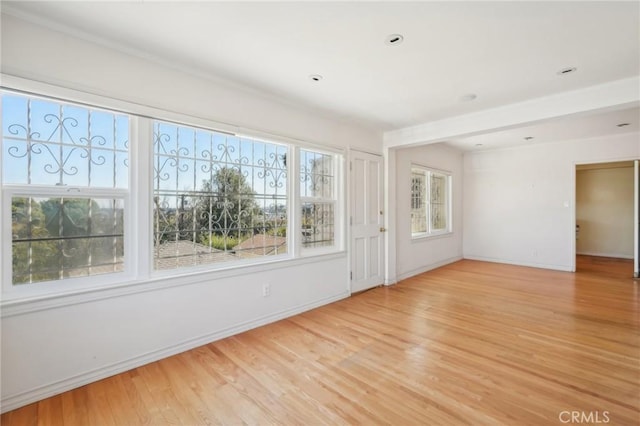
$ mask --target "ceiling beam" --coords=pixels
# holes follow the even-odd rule
[[[386,132],[384,134],[384,148],[397,148],[442,142],[455,138],[466,137],[534,124],[557,118],[629,108],[640,105],[640,77],[636,76],[578,90],[570,91],[494,108]]]

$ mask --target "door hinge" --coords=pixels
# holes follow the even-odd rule
[[[349,163],[349,170],[352,171],[353,162],[351,160]]]
[[[351,270],[350,275],[350,280],[353,280],[353,274]]]
[[[350,216],[350,225],[353,225],[353,218],[354,217]]]

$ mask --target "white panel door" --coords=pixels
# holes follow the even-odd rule
[[[384,249],[383,206],[383,164],[381,156],[351,150],[350,176],[351,182],[351,200],[350,213],[351,235],[351,292],[359,292],[382,284],[384,280]]]

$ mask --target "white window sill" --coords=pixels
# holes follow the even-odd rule
[[[453,231],[446,231],[442,232],[434,233],[427,234],[429,233],[414,234],[411,238],[413,243],[417,243],[435,239],[448,238],[454,235]]]

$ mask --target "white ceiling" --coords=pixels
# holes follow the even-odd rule
[[[115,2],[3,2],[3,12],[25,17],[88,36],[93,39],[196,72],[221,78],[384,131],[396,129],[639,75],[640,71],[640,4],[636,2],[360,2],[335,3],[295,2]],[[544,129],[501,132],[498,137],[516,140],[524,134],[535,136],[537,141],[547,138],[546,131],[558,130],[560,123],[549,123]],[[637,131],[638,109],[602,118],[613,122],[634,121]],[[464,148],[486,142],[481,135],[452,143]],[[393,33],[403,34],[404,42],[396,47],[385,44],[386,37]],[[477,94],[477,100],[463,103],[460,98],[469,93]],[[577,71],[567,75],[557,75],[564,67],[577,67]],[[309,74],[321,74],[324,78],[319,82],[310,81]]]

